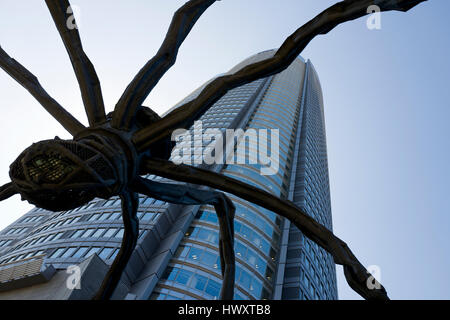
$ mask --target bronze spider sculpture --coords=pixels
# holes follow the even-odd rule
[[[0,66],[35,97],[46,110],[73,136],[73,140],[52,139],[35,143],[24,151],[10,167],[11,182],[0,188],[0,201],[19,193],[21,197],[38,207],[53,211],[69,210],[81,206],[96,197],[106,199],[117,195],[121,197],[124,232],[121,248],[94,299],[107,299],[111,298],[137,242],[139,221],[136,217],[139,193],[164,201],[180,204],[210,204],[214,206],[219,219],[220,240],[219,245],[223,282],[220,299],[233,299],[235,268],[233,220],[235,207],[232,202],[223,192],[228,192],[279,214],[288,219],[308,237],[326,250],[333,256],[335,263],[343,265],[347,283],[365,299],[389,299],[382,285],[369,288],[368,281],[375,281],[353,254],[345,243],[291,202],[280,198],[238,180],[207,170],[185,165],[176,165],[168,160],[172,145],[169,137],[176,128],[188,128],[210,107],[229,90],[258,79],[281,72],[288,67],[316,35],[325,34],[341,23],[367,15],[369,6],[376,5],[383,11],[395,10],[406,11],[426,0],[344,0],[328,8],[288,37],[273,57],[248,65],[234,73],[218,77],[206,86],[196,98],[174,110],[162,118],[141,104],[165,73],[175,62],[179,47],[203,12],[216,1],[212,0],[190,0],[177,10],[162,45],[156,54],[139,72],[125,90],[112,113],[106,115],[99,81],[93,66],[83,50],[77,28],[68,28],[66,24],[70,5],[67,0],[46,0],[47,5],[69,55],[78,81],[89,122],[89,127],[84,126],[52,98],[43,89],[34,75],[12,58],[0,46]],[[158,182],[141,178],[146,174],[153,174],[173,180],[207,186],[221,191],[194,189],[183,185]]]

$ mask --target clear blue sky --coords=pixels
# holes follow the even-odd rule
[[[393,299],[450,299],[450,271],[449,243],[450,217],[448,189],[450,178],[449,123],[450,115],[450,61],[449,18],[450,4],[449,0],[430,0],[407,13],[382,13],[382,29],[370,31],[366,27],[366,18],[341,25],[329,34],[313,40],[302,55],[312,61],[320,77],[324,95],[334,232],[347,243],[364,265],[378,265],[381,269],[381,280]],[[199,21],[182,47],[176,64],[147,99],[146,105],[162,113],[214,75],[224,72],[251,54],[278,47],[289,34],[335,1],[325,0],[245,0],[223,0],[213,5]],[[158,49],[174,12],[185,1],[143,0],[112,1],[100,0],[75,0],[71,2],[80,8],[80,30],[85,50],[96,67],[101,81],[107,109],[112,110],[121,93],[137,71]],[[5,50],[32,71],[51,95],[86,124],[78,87],[65,50],[43,1],[2,1],[0,5],[0,43]],[[0,144],[3,154],[0,158],[0,184],[8,181],[9,165],[30,143],[54,137],[69,138],[67,134],[23,88],[18,85],[4,72],[0,72]],[[0,203],[0,230],[31,208],[17,196]],[[338,266],[339,294],[341,299],[359,298],[347,285]]]

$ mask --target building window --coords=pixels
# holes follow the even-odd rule
[[[91,236],[92,237],[100,237],[102,233],[107,229],[104,228],[100,228],[96,230]]]
[[[90,236],[94,231],[96,229],[87,229],[81,236],[81,238],[86,238]]]
[[[69,257],[75,252],[76,248],[77,247],[70,247],[62,254],[61,258],[67,258]]]
[[[103,259],[104,260],[106,260],[111,253],[113,252],[114,248],[111,248],[107,247],[105,248],[99,253],[99,257]]]
[[[79,258],[83,256],[84,254],[88,249],[88,247],[80,247],[73,255],[74,258]]]
[[[100,247],[93,247],[87,252],[86,257],[88,257],[94,254],[95,253],[97,253],[100,249]]]
[[[116,233],[115,238],[122,238],[124,233],[124,229],[122,227],[117,234]]]
[[[65,248],[60,248],[56,250],[49,258],[53,258],[51,259],[57,258],[67,249]]]
[[[217,282],[211,279],[209,279],[205,292],[215,298],[218,298],[219,296],[221,285]]]
[[[107,230],[103,236],[103,237],[108,238],[112,236],[113,236],[113,234],[119,229],[115,228],[111,228]]]

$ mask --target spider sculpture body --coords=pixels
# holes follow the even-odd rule
[[[11,166],[10,175],[12,182],[24,199],[41,208],[53,211],[58,211],[74,209],[97,197],[106,199],[121,194],[126,188],[138,175],[141,161],[146,156],[150,156],[151,150],[139,153],[131,142],[129,137],[135,130],[125,132],[112,128],[109,119],[105,123],[93,128],[89,128],[81,132],[72,140],[62,140],[58,138],[35,143],[24,151],[14,162]],[[156,148],[158,158],[168,159],[169,148],[164,149]],[[146,112],[139,112],[140,121],[149,120]],[[140,109],[150,112],[148,108]]]
[[[207,85],[194,100],[190,101],[161,118],[150,109],[141,105],[162,76],[175,62],[178,49],[202,13],[216,1],[212,0],[190,0],[176,12],[160,50],[139,72],[126,89],[112,113],[106,116],[100,85],[94,68],[83,50],[77,28],[68,28],[67,21],[71,12],[68,0],[45,0],[69,55],[78,81],[89,122],[89,128],[83,125],[45,92],[34,75],[0,48],[0,66],[32,94],[49,113],[73,136],[72,140],[55,139],[38,142],[26,149],[10,167],[11,181],[0,188],[0,202],[16,194],[38,207],[53,211],[69,210],[81,206],[96,197],[107,199],[118,195],[122,201],[122,216],[125,230],[120,250],[94,299],[106,299],[111,298],[137,242],[139,221],[136,217],[139,193],[164,201],[180,204],[209,204],[214,206],[219,220],[219,249],[223,282],[220,294],[221,299],[233,299],[235,265],[234,248],[234,205],[223,192],[228,192],[279,214],[288,219],[308,237],[324,248],[333,256],[335,263],[343,265],[346,278],[350,286],[366,299],[388,299],[385,289],[380,284],[368,287],[368,281],[375,281],[353,254],[344,242],[309,216],[304,210],[287,201],[238,180],[207,170],[185,165],[176,165],[168,161],[172,145],[170,138],[173,131],[179,128],[188,128],[211,106],[229,90],[249,82],[284,71],[316,35],[326,33],[341,23],[366,15],[368,7],[374,4],[378,5],[381,11],[407,11],[424,0],[345,0],[328,8],[289,37],[272,57],[246,66],[235,73],[218,77]],[[146,174],[153,174],[172,180],[207,186],[221,191],[197,189],[183,185],[152,181],[140,177]]]

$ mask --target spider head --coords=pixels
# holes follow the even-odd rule
[[[10,177],[16,188],[24,199],[37,206],[48,210],[55,211],[74,209],[88,202],[96,197],[108,198],[117,184],[117,175],[112,165],[100,152],[84,143],[56,138],[57,139],[42,141],[34,144],[25,150],[10,166]]]

